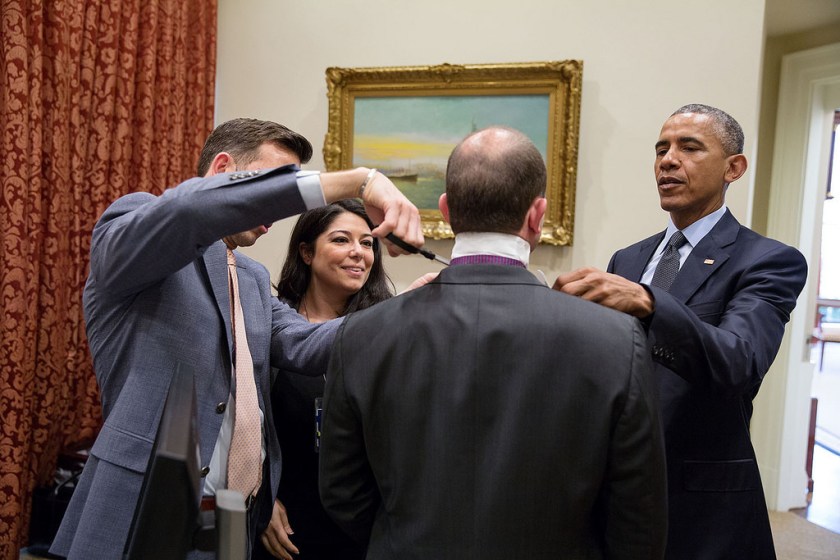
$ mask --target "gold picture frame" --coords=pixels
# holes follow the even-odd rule
[[[578,59],[550,62],[470,65],[443,64],[434,66],[352,68],[329,67],[326,71],[329,107],[328,128],[323,150],[326,168],[330,171],[360,166],[378,167],[420,208],[424,235],[436,239],[454,237],[432,198],[443,189],[441,163],[457,142],[473,130],[499,124],[516,128],[529,135],[543,154],[548,174],[546,193],[548,203],[541,243],[571,246],[573,239],[574,211],[583,62]]]

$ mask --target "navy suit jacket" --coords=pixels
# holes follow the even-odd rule
[[[444,269],[432,283],[349,316],[336,338],[327,378],[320,467],[321,501],[337,523],[361,542],[369,542],[367,560],[453,559],[661,559],[665,540],[665,480],[663,452],[651,363],[642,325],[630,316],[549,289],[523,268],[494,265],[462,265]]]
[[[177,363],[186,364],[195,374],[201,466],[209,465],[230,391],[232,343],[226,247],[220,239],[306,210],[296,183],[294,166],[261,172],[230,174],[190,180],[156,197],[147,193],[132,193],[117,200],[104,213],[94,228],[91,246],[91,267],[84,294],[86,329],[102,400],[104,425],[94,445],[52,548],[52,552],[77,559],[120,559],[168,390]],[[237,268],[243,310],[261,409],[264,413],[266,460],[259,522],[251,533],[262,530],[271,514],[271,499],[276,492],[282,467],[269,398],[270,365],[314,375],[324,373],[337,322],[312,325],[271,295],[267,269],[237,251]]]
[[[650,321],[648,336],[658,377],[668,470],[669,510],[668,559],[775,558],[774,549],[765,500],[749,431],[753,399],[778,350],[787,321],[806,280],[807,264],[799,251],[741,226],[728,210],[714,227],[692,250],[668,292],[650,287],[656,306]],[[651,256],[664,236],[664,231],[614,254],[607,270],[638,283]]]

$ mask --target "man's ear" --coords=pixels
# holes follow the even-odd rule
[[[210,176],[231,171],[235,171],[235,164],[231,155],[226,152],[221,152],[216,155],[211,163],[210,167],[206,176]]]
[[[730,183],[740,178],[745,172],[748,166],[746,157],[742,154],[736,154],[727,158],[727,168],[725,172],[724,179],[726,183]]]
[[[442,193],[439,199],[439,209],[444,219],[448,223],[450,223],[449,215],[449,211],[447,197],[446,193]]]
[[[528,228],[531,232],[541,234],[547,207],[547,198],[540,196],[535,198],[530,207],[526,216],[526,223]]]

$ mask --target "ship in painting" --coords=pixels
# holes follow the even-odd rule
[[[414,172],[394,171],[396,172],[386,172],[385,174],[389,179],[394,180],[398,180],[410,182],[417,182],[418,177],[418,173]]]
[[[381,170],[389,179],[407,182],[417,182],[418,178],[418,173],[412,170],[410,163],[409,166],[404,168],[396,168],[385,170]]]

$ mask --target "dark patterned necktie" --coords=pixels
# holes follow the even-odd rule
[[[672,236],[669,240],[666,248],[656,268],[650,285],[668,291],[671,285],[676,277],[680,267],[680,259],[679,248],[688,241],[682,232],[678,230]]]

